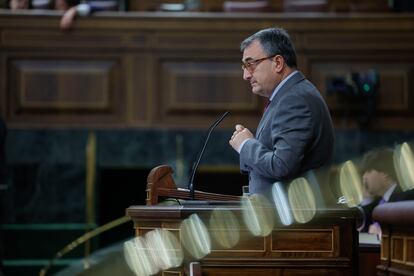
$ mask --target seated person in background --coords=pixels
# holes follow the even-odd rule
[[[378,223],[372,221],[372,213],[374,208],[379,205],[387,202],[391,202],[414,199],[414,195],[413,190],[405,192],[402,191],[397,181],[397,177],[394,165],[393,154],[393,150],[385,147],[373,150],[365,154],[362,159],[360,165],[360,170],[362,177],[363,188],[367,194],[372,196],[373,200],[367,204],[362,203],[361,206],[365,214],[365,225],[361,231],[378,234],[381,232]]]
[[[10,0],[9,3],[9,8],[12,10],[29,9],[30,7],[30,0]]]
[[[79,2],[75,0],[69,1],[71,0],[66,0],[68,5],[67,9],[60,22],[60,28],[64,30],[68,30],[72,28],[74,23],[75,18],[77,15],[82,16],[86,16],[94,12],[99,11],[117,10],[118,6],[118,2],[113,0],[93,1],[92,0]],[[65,0],[54,0],[60,2],[65,1]]]

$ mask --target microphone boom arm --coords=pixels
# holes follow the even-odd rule
[[[207,145],[212,132],[230,112],[228,111],[227,111],[211,125],[206,136],[204,144],[194,164],[193,165],[192,170],[190,175],[190,179],[188,185],[188,189],[190,193],[190,197],[193,201],[194,199],[194,185],[193,183],[196,171],[198,167]]]

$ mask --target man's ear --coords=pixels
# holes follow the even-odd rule
[[[277,56],[273,57],[273,61],[275,65],[275,69],[277,73],[280,73],[283,69],[285,67],[285,63],[284,58],[280,55],[275,55]]]

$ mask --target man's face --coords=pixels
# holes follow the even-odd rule
[[[280,81],[280,77],[276,70],[276,67],[273,58],[268,58],[253,65],[250,70],[246,69],[243,70],[243,79],[249,82],[252,89],[252,93],[266,97],[270,97],[274,89]],[[265,53],[260,43],[256,40],[249,45],[243,52],[243,57],[242,61],[245,63],[252,62],[269,56]]]
[[[364,173],[362,178],[364,187],[368,192],[369,193],[374,196],[383,196],[386,180],[386,176],[384,173],[374,170],[369,170]]]

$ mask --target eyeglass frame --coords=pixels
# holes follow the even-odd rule
[[[243,71],[246,70],[250,73],[252,74],[260,63],[265,60],[272,58],[278,55],[279,54],[274,54],[274,55],[262,58],[256,59],[255,59],[248,61],[244,62],[242,61],[241,67]]]

